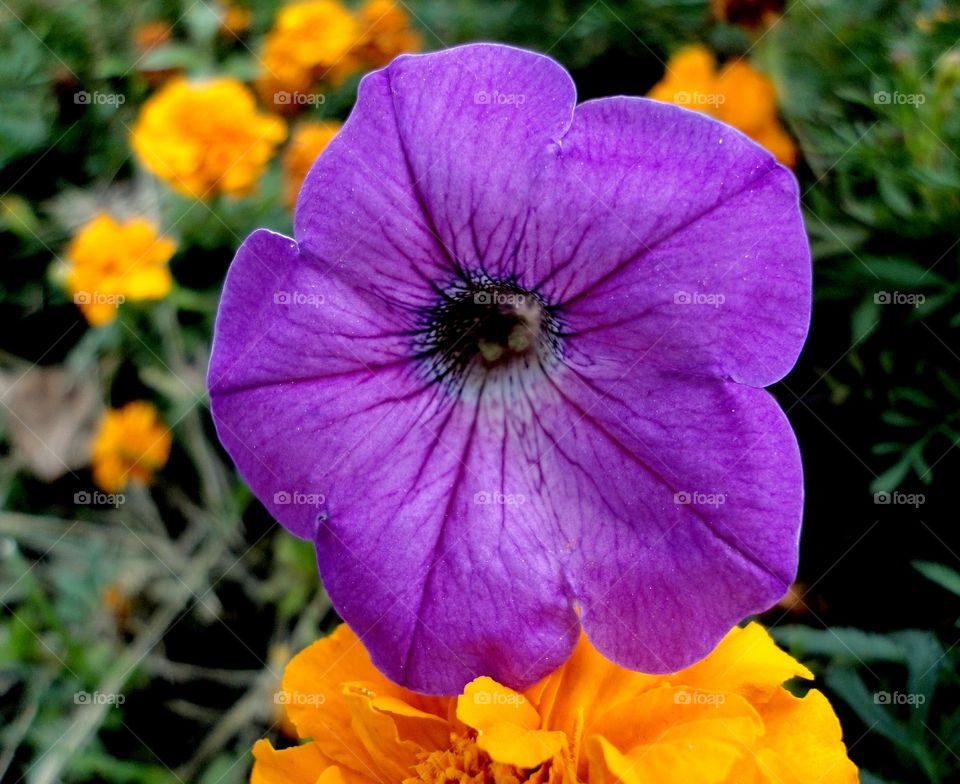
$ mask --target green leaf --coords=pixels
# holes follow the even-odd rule
[[[944,279],[937,274],[929,271],[929,268],[912,259],[896,257],[869,257],[864,260],[867,266],[886,283],[895,286],[900,286],[912,290],[918,288],[945,284]]]
[[[871,453],[875,455],[899,454],[907,448],[906,444],[895,442],[882,442],[874,445],[871,449]]]
[[[880,306],[871,297],[862,301],[854,311],[851,317],[851,329],[853,342],[861,341],[875,329],[881,318]]]
[[[878,174],[877,181],[878,192],[883,200],[893,213],[905,219],[911,219],[914,213],[914,206],[907,192],[891,177]]]
[[[960,573],[945,565],[939,563],[926,561],[916,560],[910,564],[925,577],[945,589],[953,593],[960,597]]]
[[[887,424],[897,427],[914,427],[921,424],[917,419],[904,415],[896,411],[889,410],[881,413],[881,420]]]
[[[859,770],[860,784],[898,784],[898,783],[888,779],[884,779],[862,768]]]
[[[137,66],[142,71],[153,71],[182,68],[189,72],[199,70],[205,62],[204,58],[193,48],[181,43],[173,43],[151,49],[140,61]]]
[[[899,461],[871,482],[870,489],[873,493],[885,491],[891,491],[896,489],[906,477],[910,470],[912,463],[912,455],[908,452],[901,457]]]
[[[51,88],[49,71],[42,43],[23,25],[8,23],[0,27],[0,48],[3,52],[0,62],[0,106],[4,107],[0,115],[0,166],[42,147],[48,140],[56,112],[56,105]]]
[[[933,632],[918,630],[904,630],[892,633],[890,637],[905,651],[907,663],[907,692],[916,697],[922,697],[913,708],[910,714],[910,721],[914,726],[914,731],[921,735],[928,716],[944,659],[944,648]]]
[[[866,632],[855,628],[841,627],[821,630],[799,625],[788,625],[770,629],[771,633],[777,641],[788,648],[798,657],[823,656],[833,661],[858,664],[883,661],[887,662],[904,663],[905,657],[903,650],[895,642],[885,635]]]
[[[909,733],[906,727],[895,718],[888,705],[882,705],[883,691],[873,692],[868,689],[860,675],[855,670],[844,666],[832,665],[827,670],[824,677],[825,684],[846,702],[870,731],[881,735],[902,748],[912,751],[912,744],[907,740]]]

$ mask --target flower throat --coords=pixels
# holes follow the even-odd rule
[[[531,368],[545,369],[558,358],[560,334],[556,317],[549,305],[537,294],[524,290],[514,283],[481,277],[468,280],[444,292],[441,301],[425,311],[424,326],[418,333],[417,355],[428,362],[432,377],[438,381],[466,382],[485,379],[491,374],[505,374],[509,377]]]

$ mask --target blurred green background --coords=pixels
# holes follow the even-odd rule
[[[691,44],[702,44],[722,65],[742,58],[773,87],[778,120],[790,140],[815,262],[815,306],[811,338],[795,370],[773,390],[795,426],[805,458],[807,496],[800,576],[790,599],[761,618],[779,641],[812,666],[839,713],[851,755],[867,782],[959,781],[960,777],[960,570],[957,528],[960,422],[960,3],[805,0],[794,2],[411,0],[383,5],[398,29],[377,28],[346,68],[314,68],[307,91],[324,99],[282,106],[264,85],[264,55],[281,3],[149,2],[0,2],[0,240],[3,250],[0,296],[0,640],[0,780],[7,782],[241,782],[247,778],[253,740],[282,733],[274,693],[287,658],[337,622],[316,577],[312,548],[283,534],[240,482],[211,430],[204,380],[213,316],[225,271],[241,238],[258,225],[290,232],[291,215],[285,195],[297,175],[292,141],[278,147],[246,195],[183,196],[134,155],[129,140],[145,102],[178,77],[228,76],[250,86],[262,113],[281,112],[291,138],[302,123],[343,121],[363,72],[403,48],[435,49],[477,39],[510,42],[547,53],[571,70],[582,99],[615,94],[645,95],[666,77],[672,57]],[[102,211],[120,217],[145,216],[177,245],[169,266],[175,283],[163,297],[123,304],[105,324],[89,324],[68,281],[71,239]],[[146,480],[124,486],[122,500],[98,496],[90,448],[105,409],[148,400],[173,437],[169,456]],[[726,104],[757,109],[758,96],[730,94]]]

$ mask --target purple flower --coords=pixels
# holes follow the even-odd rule
[[[210,370],[211,405],[220,437],[253,491],[288,530],[315,542],[321,574],[337,612],[364,640],[379,669],[415,691],[451,694],[480,673],[517,688],[532,683],[567,659],[582,627],[597,649],[622,666],[658,673],[677,670],[702,657],[742,618],[774,604],[795,577],[803,481],[797,444],[785,416],[763,387],[781,378],[794,364],[808,328],[811,270],[794,177],[748,137],[701,114],[640,98],[613,97],[576,106],[573,82],[560,66],[544,56],[503,46],[473,45],[398,60],[363,79],[351,118],[314,165],[298,199],[293,240],[261,229],[245,240],[229,272],[219,313]]]

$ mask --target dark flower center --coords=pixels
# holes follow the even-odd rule
[[[559,350],[559,332],[557,319],[549,306],[539,295],[525,290],[511,282],[498,281],[482,277],[462,282],[444,292],[439,303],[426,311],[424,328],[419,332],[418,355],[429,362],[433,377],[438,380],[461,380],[480,377],[502,369],[511,373],[523,368],[544,367],[557,358]]]

